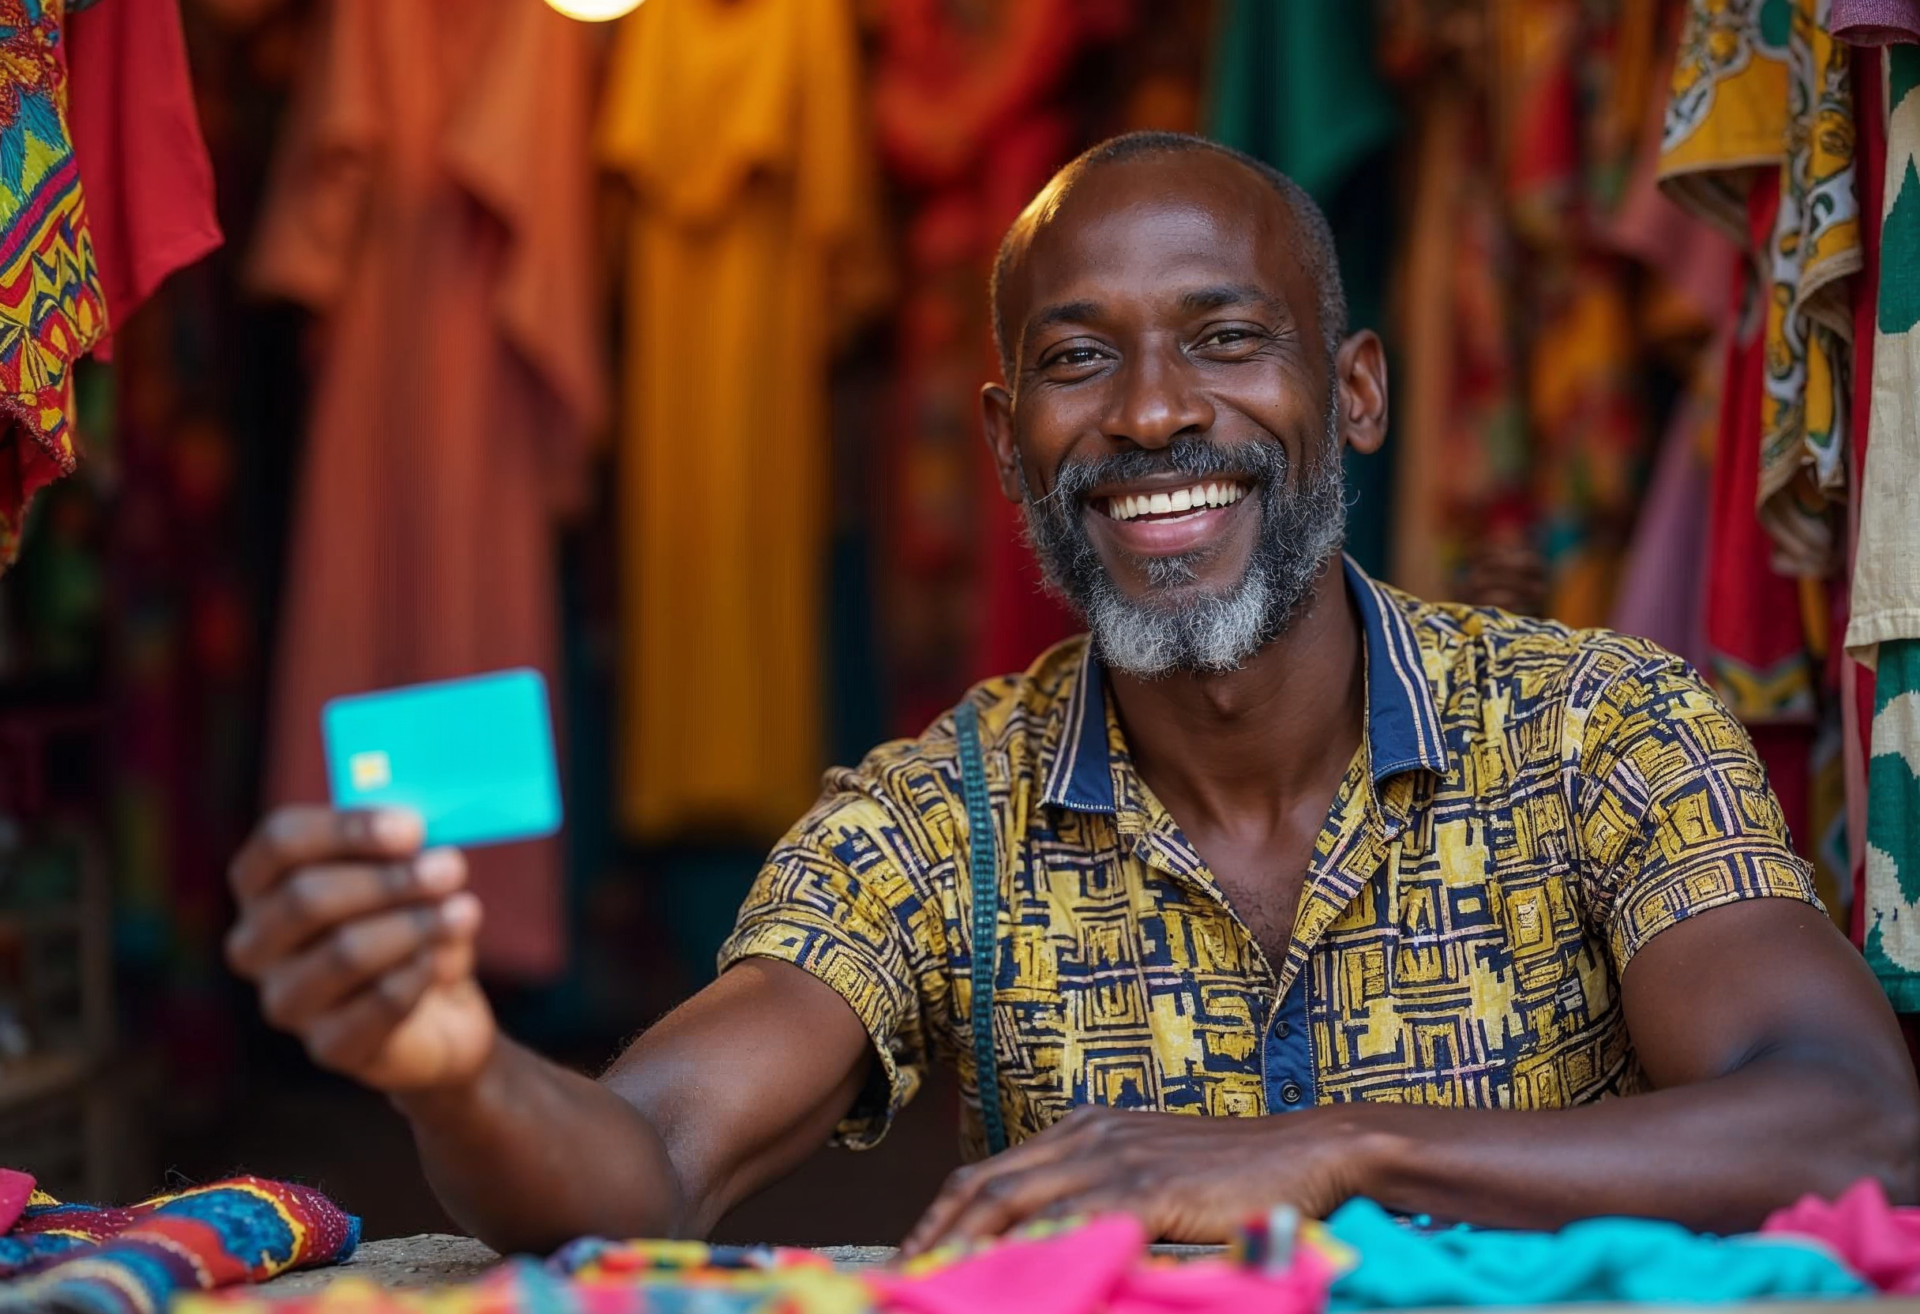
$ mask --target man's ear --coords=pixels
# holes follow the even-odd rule
[[[1386,358],[1381,340],[1374,331],[1363,329],[1348,337],[1337,350],[1333,369],[1339,430],[1344,444],[1363,455],[1377,452],[1385,441],[1388,422],[1388,382]]]
[[[1006,388],[998,384],[983,385],[980,396],[982,427],[1002,493],[1010,503],[1019,504],[1024,500],[1024,488],[1011,413],[1013,401]]]

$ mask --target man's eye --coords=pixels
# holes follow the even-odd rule
[[[1047,361],[1048,367],[1059,366],[1078,367],[1094,363],[1100,359],[1100,353],[1094,348],[1081,347],[1083,348],[1071,348],[1057,354]]]
[[[1250,330],[1244,329],[1221,329],[1209,334],[1202,340],[1200,346],[1232,346],[1257,336]]]

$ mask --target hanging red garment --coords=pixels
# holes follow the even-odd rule
[[[1710,511],[1710,557],[1705,605],[1710,664],[1707,674],[1723,699],[1746,725],[1810,724],[1814,714],[1815,675],[1808,656],[1799,582],[1773,569],[1771,538],[1753,512],[1759,485],[1759,448],[1750,438],[1758,429],[1766,366],[1765,345],[1757,308],[1747,303],[1753,280],[1744,278],[1735,292],[1733,314],[1740,325],[1729,352]],[[1756,242],[1768,240],[1778,203],[1778,176],[1764,175],[1755,182],[1748,209]]]
[[[1849,415],[1851,488],[1865,488],[1865,466],[1872,415],[1876,310],[1880,283],[1882,217],[1888,145],[1881,56],[1877,48],[1857,49],[1852,57],[1860,222],[1863,262],[1860,276],[1853,284],[1853,400]],[[1848,654],[1843,641],[1851,614],[1851,587],[1860,529],[1860,498],[1849,499],[1846,532],[1846,581],[1834,591],[1836,619],[1832,659],[1837,665],[1842,701],[1848,856],[1852,901],[1849,932],[1856,945],[1864,945],[1868,767],[1872,756],[1871,737],[1876,687],[1875,672]]]
[[[1730,339],[1709,506],[1708,559],[1704,600],[1709,680],[1751,733],[1801,852],[1809,848],[1815,708],[1815,673],[1807,651],[1799,581],[1773,570],[1771,539],[1753,510],[1759,485],[1759,445],[1749,440],[1758,428],[1765,381],[1765,340],[1759,308],[1749,304],[1753,280],[1743,277],[1736,282],[1731,313],[1738,327]],[[1760,240],[1771,233],[1778,201],[1778,178],[1770,174],[1757,181],[1750,198],[1749,217]]]
[[[112,324],[120,326],[169,274],[202,258],[223,242],[216,214],[213,171],[195,105],[178,0],[108,0],[72,15],[67,33],[71,80],[69,111],[74,148],[87,193],[96,261]],[[108,358],[111,340],[103,337],[94,355]]]
[[[589,104],[593,86],[592,30],[533,0],[331,0],[317,10],[316,53],[279,158],[250,273],[255,286],[304,303],[320,316],[313,404],[285,582],[272,717],[268,797],[278,803],[326,798],[318,715],[326,699],[350,692],[526,665],[556,677],[555,520],[581,499],[590,444],[606,417],[593,265]],[[537,979],[563,963],[559,845],[551,840],[472,853],[472,885],[486,907],[479,961],[491,973]]]

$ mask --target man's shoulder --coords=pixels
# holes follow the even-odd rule
[[[1680,700],[1693,705],[1718,705],[1718,697],[1685,660],[1645,638],[1593,626],[1576,626],[1463,603],[1431,603],[1394,590],[1384,590],[1413,629],[1442,722],[1455,734],[1480,735],[1499,725],[1548,750],[1560,736],[1542,736],[1548,714],[1574,744],[1628,729],[1629,709],[1648,711]]]
[[[970,703],[977,712],[980,741],[990,788],[999,795],[1020,779],[1032,780],[1043,743],[1057,730],[1063,708],[1083,670],[1087,640],[1083,635],[1063,642],[1046,651],[1024,672],[993,677],[971,686],[959,701],[916,736],[884,742],[870,751],[856,767],[830,770],[823,805],[835,798],[863,797],[890,813],[923,817],[932,812],[945,813],[960,808],[961,773],[956,723],[959,707]]]
[[[1429,602],[1383,585],[1382,589],[1411,624],[1424,654],[1453,663],[1466,654],[1491,671],[1514,676],[1577,672],[1608,678],[1622,674],[1688,671],[1686,661],[1651,640],[1602,627],[1573,627],[1556,620],[1525,616],[1493,608],[1450,602]]]

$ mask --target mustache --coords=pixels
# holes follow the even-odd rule
[[[1093,459],[1064,462],[1056,471],[1053,486],[1045,496],[1030,500],[1043,509],[1050,503],[1069,508],[1083,504],[1095,488],[1112,483],[1127,483],[1162,474],[1177,474],[1197,481],[1225,476],[1268,486],[1283,486],[1290,465],[1283,445],[1269,441],[1242,442],[1226,447],[1196,435],[1177,437],[1164,448],[1131,450]]]

